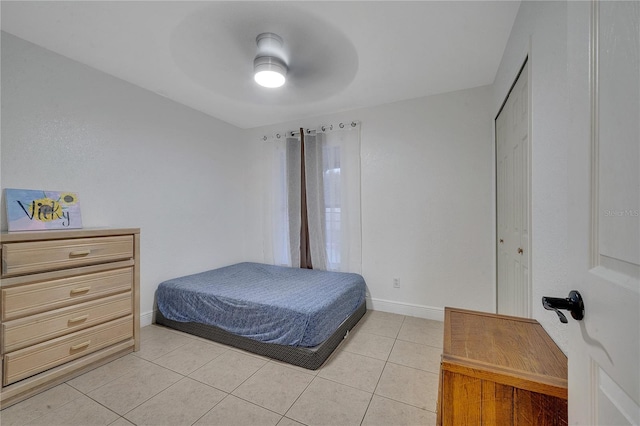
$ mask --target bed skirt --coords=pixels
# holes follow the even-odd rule
[[[173,321],[164,317],[160,311],[156,312],[156,324],[163,325],[173,329],[244,350],[260,355],[312,370],[318,369],[346,336],[349,330],[354,327],[366,312],[366,302],[363,302],[352,315],[347,318],[330,337],[320,344],[312,348],[298,347],[275,344],[262,342],[230,333],[217,327],[198,323]]]

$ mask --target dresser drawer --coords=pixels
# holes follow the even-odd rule
[[[48,340],[128,315],[132,313],[132,302],[131,291],[88,302],[3,323],[2,330],[3,353],[7,353]]]
[[[2,299],[2,320],[6,321],[80,303],[118,293],[131,291],[133,280],[133,267],[125,268],[90,274],[5,288],[1,289]]]
[[[56,270],[61,269],[133,258],[133,236],[118,236],[95,238],[84,238],[48,241],[7,243],[2,245],[2,276],[11,276]]]
[[[7,385],[91,353],[116,343],[133,337],[133,316],[123,318],[80,331],[10,353],[4,355],[4,364],[3,385]]]

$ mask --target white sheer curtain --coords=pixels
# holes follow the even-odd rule
[[[308,225],[311,259],[314,268],[324,270],[331,269],[327,263],[326,227],[325,202],[325,188],[326,182],[324,178],[325,170],[326,166],[323,161],[326,142],[324,142],[323,135],[307,134],[304,139],[305,147],[305,159]]]
[[[314,269],[361,273],[360,164],[360,123],[349,123],[323,126],[315,131],[305,131],[305,164],[309,230],[312,262]],[[264,242],[265,260],[270,263],[292,266],[299,266],[300,224],[300,135],[289,132],[268,137],[264,144],[267,154],[265,189],[265,205]]]

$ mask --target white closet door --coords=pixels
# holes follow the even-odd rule
[[[529,131],[528,66],[525,64],[502,109],[496,119],[497,213],[497,311],[501,314],[530,317],[529,250]]]

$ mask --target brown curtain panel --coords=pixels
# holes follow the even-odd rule
[[[307,269],[313,269],[311,255],[309,237],[307,202],[306,183],[305,160],[304,129],[300,127],[301,159],[301,218],[300,241],[300,268]]]

